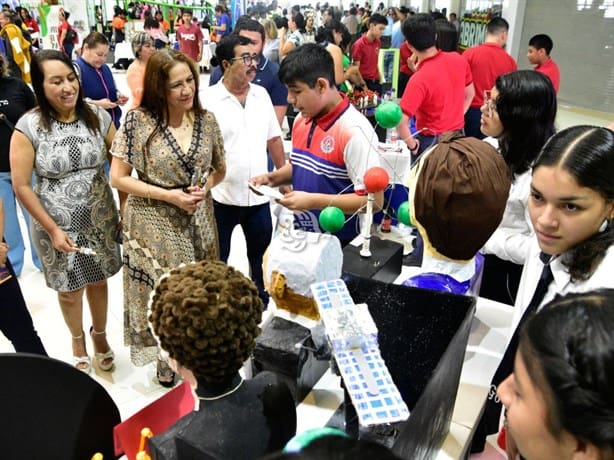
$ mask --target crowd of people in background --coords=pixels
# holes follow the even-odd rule
[[[247,187],[278,186],[284,195],[277,202],[295,213],[295,227],[320,233],[319,214],[334,200],[347,219],[336,235],[345,246],[358,235],[357,215],[367,204],[363,175],[368,167],[379,166],[375,130],[349,97],[357,90],[383,95],[395,89],[403,117],[396,128],[414,163],[447,132],[475,137],[493,145],[504,159],[512,185],[502,221],[487,243],[481,295],[515,306],[512,340],[492,383],[494,390],[474,440],[474,450],[483,449],[483,437],[499,428],[501,409],[495,386],[507,411],[510,456],[519,453],[529,460],[547,458],[556,445],[561,458],[581,449],[613,458],[613,431],[586,430],[573,418],[578,411],[598,411],[598,423],[612,423],[611,375],[601,369],[612,365],[612,336],[591,339],[569,324],[579,319],[613,325],[612,291],[586,292],[614,286],[610,270],[614,253],[614,132],[609,128],[579,126],[556,132],[555,121],[561,74],[551,55],[554,45],[551,37],[540,32],[528,40],[526,57],[534,70],[521,70],[506,48],[510,24],[502,17],[489,18],[483,43],[460,52],[458,43],[463,20],[456,13],[416,13],[407,8],[351,4],[347,10],[323,3],[289,8],[250,2],[244,15],[235,18],[223,2],[210,11],[177,6],[166,10],[145,2],[130,2],[125,9],[117,7],[107,27],[98,8],[92,31],[79,38],[68,10],[60,9],[55,49],[44,49],[35,15],[26,9],[3,4],[0,17],[0,175],[0,296],[12,309],[0,309],[0,328],[18,351],[47,354],[34,327],[17,280],[26,257],[16,206],[21,205],[31,240],[32,260],[56,295],[70,336],[74,367],[89,374],[93,365],[85,343],[90,336],[95,364],[105,372],[113,370],[115,355],[106,334],[108,299],[107,279],[123,269],[124,339],[136,367],[156,362],[158,383],[171,388],[178,374],[193,380],[202,401],[234,394],[242,403],[260,398],[276,380],[269,377],[244,385],[237,369],[253,347],[261,312],[269,303],[262,272],[263,258],[274,231],[270,200]],[[167,306],[186,293],[174,280],[207,281],[214,272],[245,294],[239,302],[225,285],[206,284],[203,316],[218,315],[215,299],[228,299],[228,327],[250,322],[246,343],[230,346],[233,365],[212,375],[199,364],[218,352],[206,339],[194,351],[178,345],[185,328],[172,326],[175,316],[195,315]],[[126,72],[130,96],[118,92],[108,57],[116,46],[128,41],[134,57]],[[227,267],[233,229],[239,224],[245,234],[251,280]],[[271,424],[269,414],[260,422],[286,442],[297,422],[283,384],[275,397],[283,403],[288,427]],[[384,59],[384,73],[397,64],[397,81],[383,81],[379,50],[398,49],[399,61]],[[561,379],[569,377],[580,393],[591,392],[593,404],[572,401]],[[279,439],[268,447],[250,438],[250,430],[243,433],[262,455],[284,445]],[[195,335],[213,335],[199,318],[193,319]],[[288,162],[283,145],[285,120],[292,147]],[[88,331],[83,321],[84,296],[93,322]],[[525,423],[534,406],[544,425]],[[200,88],[202,68],[210,69],[209,88]],[[376,210],[386,207],[384,193],[376,193]],[[249,315],[238,314],[240,302],[249,302]],[[134,32],[130,22],[143,21],[142,31]],[[530,442],[539,432],[544,446]],[[558,295],[586,293],[560,300]],[[530,396],[522,402],[518,387]],[[151,317],[147,306],[155,293]],[[161,449],[170,438],[159,438]],[[203,57],[215,56],[203,67]],[[173,274],[158,286],[161,276]]]

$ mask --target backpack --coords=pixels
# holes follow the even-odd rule
[[[70,44],[74,43],[76,38],[77,38],[77,34],[75,30],[71,27],[69,25],[69,27],[66,31],[65,37],[63,43],[64,44]]]

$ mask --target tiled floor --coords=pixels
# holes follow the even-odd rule
[[[164,393],[164,389],[155,382],[155,369],[153,365],[137,368],[130,363],[128,349],[122,344],[123,301],[121,272],[109,280],[109,317],[107,330],[110,343],[116,354],[116,362],[115,371],[108,373],[95,369],[91,375],[105,387],[117,404],[124,419]],[[71,362],[71,339],[60,312],[56,294],[45,285],[43,275],[34,268],[29,259],[19,280],[36,327],[51,357]],[[557,123],[559,129],[575,124],[584,123],[600,125],[606,125],[614,119],[614,113],[609,119],[564,106],[560,108]],[[229,262],[247,274],[248,268],[244,238],[238,228],[233,236],[232,249]],[[492,448],[477,458],[482,460],[504,458]],[[119,90],[128,94],[124,74],[119,73],[115,75]],[[11,345],[4,337],[0,335],[0,352],[13,352]],[[89,314],[85,308],[84,329],[89,329]],[[203,75],[201,84],[206,84],[209,76]],[[91,354],[92,349],[90,340],[88,347]]]

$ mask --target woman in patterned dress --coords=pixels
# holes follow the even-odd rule
[[[172,50],[161,50],[154,53],[147,63],[141,106],[128,113],[113,142],[112,151],[114,158],[111,169],[111,184],[119,190],[130,195],[122,206],[124,240],[124,340],[130,346],[132,363],[142,367],[158,358],[158,344],[150,329],[147,318],[149,296],[160,276],[183,263],[218,258],[218,240],[209,190],[222,180],[225,174],[223,139],[214,115],[202,109],[198,96],[199,73],[194,63],[183,54]],[[163,359],[158,359],[158,381],[165,386],[173,386],[174,376]],[[138,178],[131,175],[135,168]]]
[[[72,345],[75,367],[86,372],[91,371],[91,362],[86,350],[82,320],[83,292],[87,297],[92,319],[91,335],[96,359],[101,370],[112,370],[114,356],[106,339],[107,300],[108,292],[106,279],[118,272],[121,267],[120,249],[114,238],[118,221],[118,213],[103,168],[115,130],[110,117],[104,110],[85,102],[78,78],[69,58],[58,50],[43,50],[35,55],[31,71],[33,86],[39,106],[25,114],[18,122],[11,140],[10,152],[12,179],[17,196],[32,217],[30,228],[32,238],[41,260],[47,285],[58,292],[59,302],[65,321],[72,335]],[[32,171],[35,175],[35,188],[31,186]]]

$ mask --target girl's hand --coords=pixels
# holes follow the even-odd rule
[[[75,242],[68,236],[68,234],[58,227],[50,235],[54,248],[59,251],[67,253],[70,252],[75,252],[79,249]]]

